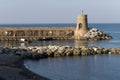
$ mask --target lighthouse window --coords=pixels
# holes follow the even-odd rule
[[[79,23],[79,29],[83,26],[81,25],[83,24]]]

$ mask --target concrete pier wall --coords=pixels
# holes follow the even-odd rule
[[[61,27],[57,28],[52,27],[54,28],[42,28],[38,27],[40,28],[0,28],[0,40],[19,40],[23,38],[27,40],[31,40],[46,39],[50,38],[53,39],[74,39],[74,32],[75,28],[71,27],[63,27],[59,28]]]

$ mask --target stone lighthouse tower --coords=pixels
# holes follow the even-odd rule
[[[84,39],[83,35],[84,36],[88,31],[88,28],[87,15],[83,14],[79,14],[81,15],[78,15],[77,20],[77,26],[75,30],[75,39],[80,40],[80,39]]]

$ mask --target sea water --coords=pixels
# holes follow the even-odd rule
[[[118,54],[106,54],[102,55],[88,56],[69,57],[55,58],[50,58],[44,59],[37,61],[26,60],[25,63],[28,67],[28,69],[40,75],[48,78],[52,80],[119,80],[120,78],[120,55]]]
[[[120,78],[120,55],[116,54],[104,54],[104,55],[86,56],[70,57],[52,58],[42,59],[37,61],[27,60],[23,63],[28,66],[27,67],[27,68],[36,73],[45,77],[49,78],[53,80],[119,80]],[[84,41],[66,40],[62,40],[44,41],[40,41],[28,44],[23,44],[16,42],[9,42],[14,46],[22,46],[20,45],[29,46],[39,46],[56,45],[60,45],[79,46],[83,45],[90,46],[99,46],[107,48],[116,47],[120,47],[120,24],[104,24],[100,23],[102,24],[89,24],[89,27],[93,27],[103,31],[111,35],[112,35],[113,39],[112,40],[94,41]],[[71,26],[75,27],[77,25],[73,24],[31,24],[27,25],[27,24],[22,25],[14,24],[14,26],[8,24],[8,27],[33,27],[33,25],[36,27],[42,26],[43,27],[59,27],[63,26],[64,27]],[[8,44],[8,42],[1,42],[0,45],[3,46],[7,46]],[[4,27],[7,25],[2,25],[0,26]]]

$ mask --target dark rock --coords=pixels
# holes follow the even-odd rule
[[[69,48],[68,47],[64,53],[67,55],[65,56],[73,56],[73,49]]]

